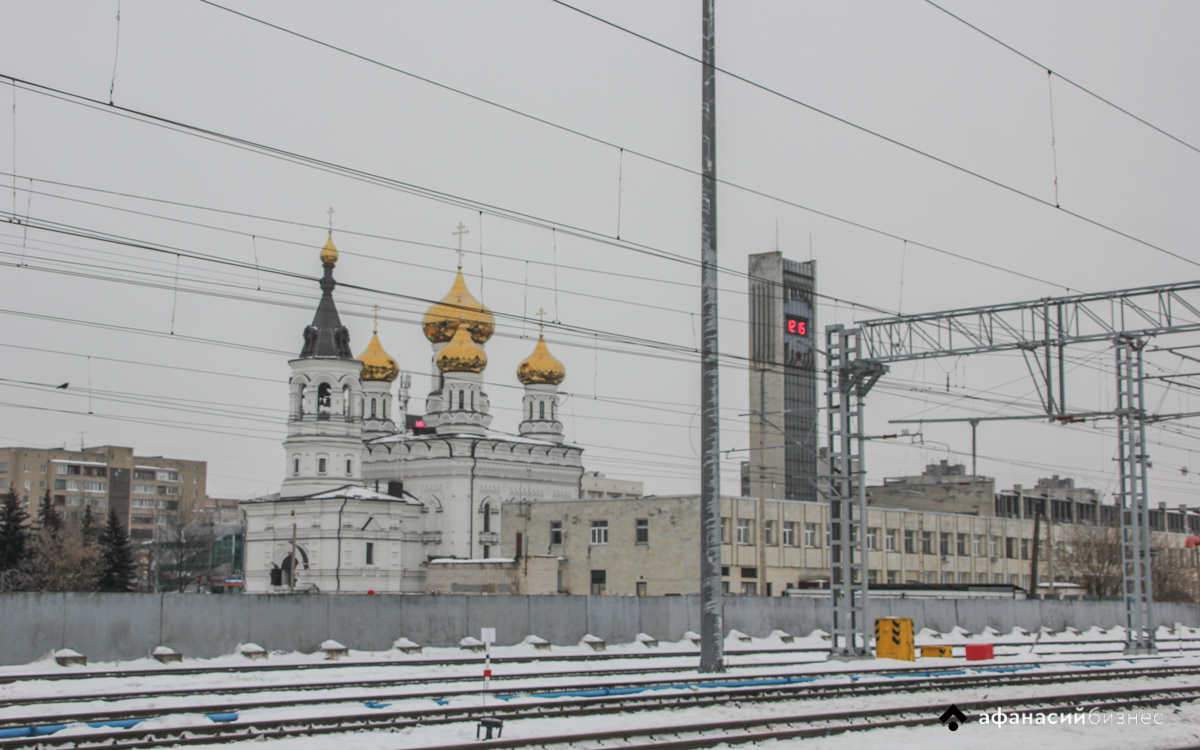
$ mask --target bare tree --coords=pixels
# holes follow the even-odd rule
[[[1104,526],[1073,525],[1062,527],[1061,535],[1062,546],[1056,550],[1055,567],[1061,572],[1059,577],[1084,586],[1088,595],[1097,596],[1120,596],[1122,587],[1122,554],[1120,530]]]
[[[30,536],[32,551],[24,570],[25,576],[24,588],[34,591],[47,592],[94,591],[99,574],[99,551],[94,544],[88,544],[78,524],[65,521],[61,528],[54,530],[44,527],[31,531]]]
[[[181,499],[171,508],[160,511],[155,544],[159,579],[162,584],[180,592],[197,583],[206,581],[212,574],[215,568],[213,549],[215,533],[212,519],[204,510]]]
[[[1185,602],[1196,601],[1195,570],[1190,566],[1192,554],[1189,550],[1168,547],[1162,542],[1153,545],[1154,555],[1151,568],[1153,596],[1156,601],[1173,602]]]

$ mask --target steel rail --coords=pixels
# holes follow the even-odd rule
[[[393,730],[428,725],[459,723],[498,713],[497,708],[469,707],[432,712],[442,717],[378,716],[363,715],[280,720],[251,723],[168,728],[87,735],[77,734],[56,738],[52,735],[0,742],[0,748],[72,746],[76,750],[128,750],[180,745],[208,744],[344,733],[352,731]],[[714,732],[753,729],[770,726],[875,718],[918,713],[922,717],[902,726],[932,723],[937,718],[929,715],[929,705],[872,709],[655,727],[641,729],[472,743],[480,748],[501,748],[540,747],[587,742],[594,747],[596,741],[694,733],[704,734],[693,747],[705,747],[737,740],[728,735],[712,736]],[[1086,711],[1093,707],[1102,708],[1183,703],[1200,697],[1200,686],[1177,687],[1109,692],[1093,691],[1068,695],[1028,696],[1004,699],[955,701],[964,713],[974,709],[1005,709],[1017,706],[1036,706],[1025,712]],[[517,707],[506,715],[507,720],[628,712],[628,705],[606,705],[572,711],[524,713]],[[659,701],[659,708],[683,708],[695,706]],[[879,728],[889,726],[889,722],[872,722],[860,728]],[[754,733],[739,741],[745,742],[766,738],[762,733]],[[709,704],[728,704],[728,698],[711,697]],[[1048,707],[1036,704],[1061,700],[1061,704]],[[455,746],[436,746],[426,750],[448,750]],[[831,727],[824,726],[814,731],[830,734]],[[665,741],[655,741],[654,746],[663,748]]]
[[[556,700],[552,703],[427,708],[377,714],[361,712],[351,715],[207,725],[73,735],[57,739],[51,734],[0,742],[0,748],[120,741],[119,747],[157,747],[175,743],[180,735],[212,737],[232,733],[244,738],[249,732],[271,732],[303,722],[309,734],[344,731],[344,726],[363,729],[451,723],[487,715],[502,715],[510,719],[593,715],[631,711],[714,706],[734,701],[771,702],[889,694],[899,690],[916,692],[985,687],[1070,682],[1108,681],[1141,677],[1166,677],[1200,673],[1200,665],[1190,666],[1130,669],[1109,669],[1093,672],[1006,673],[904,680],[886,679],[868,683],[855,683],[774,685],[667,695],[623,695],[597,699]],[[40,718],[14,717],[3,719],[3,726],[23,726],[50,721],[57,725],[83,721],[117,721],[174,714],[225,713],[240,710],[360,702],[362,697],[344,696],[300,701],[279,701],[217,706],[194,706],[64,715]],[[390,697],[401,700],[428,696],[405,694]],[[480,690],[461,691],[453,695],[478,695]],[[582,686],[568,686],[567,693],[588,689]],[[388,696],[373,695],[369,700],[386,700]]]

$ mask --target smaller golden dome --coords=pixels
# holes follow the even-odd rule
[[[399,368],[397,362],[383,349],[376,333],[372,338],[367,348],[357,359],[364,364],[361,379],[365,381],[378,381],[393,382],[399,374]]]
[[[481,373],[487,366],[487,355],[483,348],[474,341],[467,325],[459,325],[453,337],[441,350],[437,355],[436,362],[441,372],[466,372]]]
[[[328,239],[320,254],[320,259],[323,264],[336,264],[338,257],[338,252],[332,240],[332,233],[330,232]]]
[[[441,343],[450,341],[455,334],[461,323],[465,323],[475,344],[483,344],[492,337],[495,327],[495,320],[490,310],[472,295],[467,287],[460,267],[450,291],[437,303],[429,308],[423,317],[422,328],[425,335],[431,343]]]
[[[539,336],[539,340],[533,352],[518,366],[517,373],[518,380],[525,385],[541,384],[560,385],[565,378],[565,365],[550,353],[544,340],[544,336]]]

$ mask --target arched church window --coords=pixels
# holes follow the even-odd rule
[[[348,476],[353,474],[352,467],[352,459],[347,457],[346,462],[346,472]]]
[[[545,401],[539,403],[539,419],[545,419]]]
[[[318,460],[318,473],[322,475],[326,473],[327,469],[327,459],[324,457],[319,457]]]
[[[384,398],[386,399],[382,399],[382,415],[384,419],[389,419],[389,399]]]
[[[470,407],[473,412],[475,409],[475,402],[474,391],[471,391],[470,398]]]
[[[556,419],[556,400],[551,400],[551,419]]]
[[[351,408],[350,389],[347,384],[343,389],[342,413],[344,417],[351,417]]]
[[[531,400],[529,403],[529,408],[528,419],[531,420],[533,419],[533,403]]]
[[[376,399],[372,398],[370,401],[370,417],[375,419],[376,415]]]
[[[299,390],[298,412],[297,417],[302,418],[304,414],[304,402],[306,390],[305,385],[301,384]]]
[[[293,475],[299,475],[300,471],[300,458],[296,455],[293,459]]]
[[[489,505],[484,505],[483,510],[483,532],[490,532],[491,530],[490,525],[491,527],[490,516],[491,514]]]
[[[327,383],[321,383],[318,388],[318,418],[323,417],[328,418],[331,407],[331,386]]]
[[[458,396],[458,409],[463,411],[464,407],[464,391],[460,390]]]

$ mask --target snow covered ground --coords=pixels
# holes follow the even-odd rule
[[[59,667],[50,657],[25,665],[0,668],[0,679],[19,678],[0,687],[0,700],[17,702],[0,709],[0,720],[34,716],[52,725],[55,715],[147,708],[196,710],[147,720],[137,727],[209,725],[202,710],[234,702],[282,700],[284,707],[239,710],[237,722],[365,713],[375,715],[433,707],[430,698],[406,698],[402,695],[482,688],[482,655],[459,649],[428,649],[412,656],[395,649],[385,652],[350,652],[351,667],[178,675],[149,657],[117,664]],[[1200,675],[1071,683],[1070,672],[1097,670],[1066,655],[1043,656],[1029,653],[1030,647],[1093,650],[1098,646],[1083,641],[1105,641],[1113,647],[1112,668],[1169,664],[1200,665],[1200,652],[1181,653],[1182,639],[1200,638],[1200,628],[1159,629],[1160,657],[1130,662],[1118,657],[1124,633],[1120,630],[1053,633],[936,633],[924,630],[916,637],[919,645],[993,643],[1015,653],[987,662],[966,662],[961,658],[921,659],[916,663],[887,660],[828,662],[823,654],[788,651],[797,647],[828,646],[827,635],[817,632],[786,644],[779,635],[745,642],[731,636],[726,650],[767,649],[768,653],[730,656],[730,679],[782,673],[817,678],[817,682],[892,682],[896,677],[862,675],[869,670],[953,666],[977,671],[1000,665],[1063,673],[1063,681],[1052,686],[991,684],[985,687],[914,691],[903,689],[876,695],[650,711],[591,717],[543,718],[504,722],[504,739],[599,732],[614,729],[825,713],[870,708],[925,708],[934,717],[951,704],[974,700],[1200,685]],[[1188,703],[1180,708],[1140,710],[1122,717],[1066,726],[1055,724],[986,725],[971,721],[954,733],[942,726],[883,730],[799,741],[762,743],[762,747],[795,746],[817,750],[872,747],[929,750],[957,748],[1054,748],[1170,748],[1200,746],[1200,707]],[[497,703],[496,695],[559,690],[605,682],[672,679],[684,684],[704,676],[690,670],[659,675],[568,675],[562,673],[695,666],[697,649],[690,641],[649,646],[642,642],[609,645],[607,655],[619,657],[592,661],[552,661],[532,644],[493,648],[492,656],[540,657],[540,661],[492,664],[495,679],[556,672],[557,676],[492,680],[492,697],[473,694],[450,698],[451,707]],[[323,750],[335,745],[341,750],[383,750],[475,742],[475,722],[256,742],[260,750]],[[21,703],[27,699],[189,688],[227,690],[240,688],[269,689],[264,692],[85,701],[47,705]],[[416,678],[419,684],[287,691],[268,688],[291,685]],[[36,676],[69,671],[73,673],[144,670],[163,673],[47,681]],[[271,653],[266,665],[303,665],[324,663],[324,653]],[[185,660],[183,667],[247,666],[252,663],[236,652],[213,660]],[[592,653],[590,646],[554,647],[549,656]],[[82,723],[63,728],[58,736],[98,731]],[[367,708],[363,697],[391,695],[380,708]],[[329,700],[319,705],[288,705],[309,697]],[[479,681],[442,683],[442,679],[478,675]],[[461,659],[456,665],[430,663],[447,659]],[[514,697],[507,705],[535,699]],[[652,653],[651,658],[618,658]],[[789,666],[754,666],[787,662]]]

